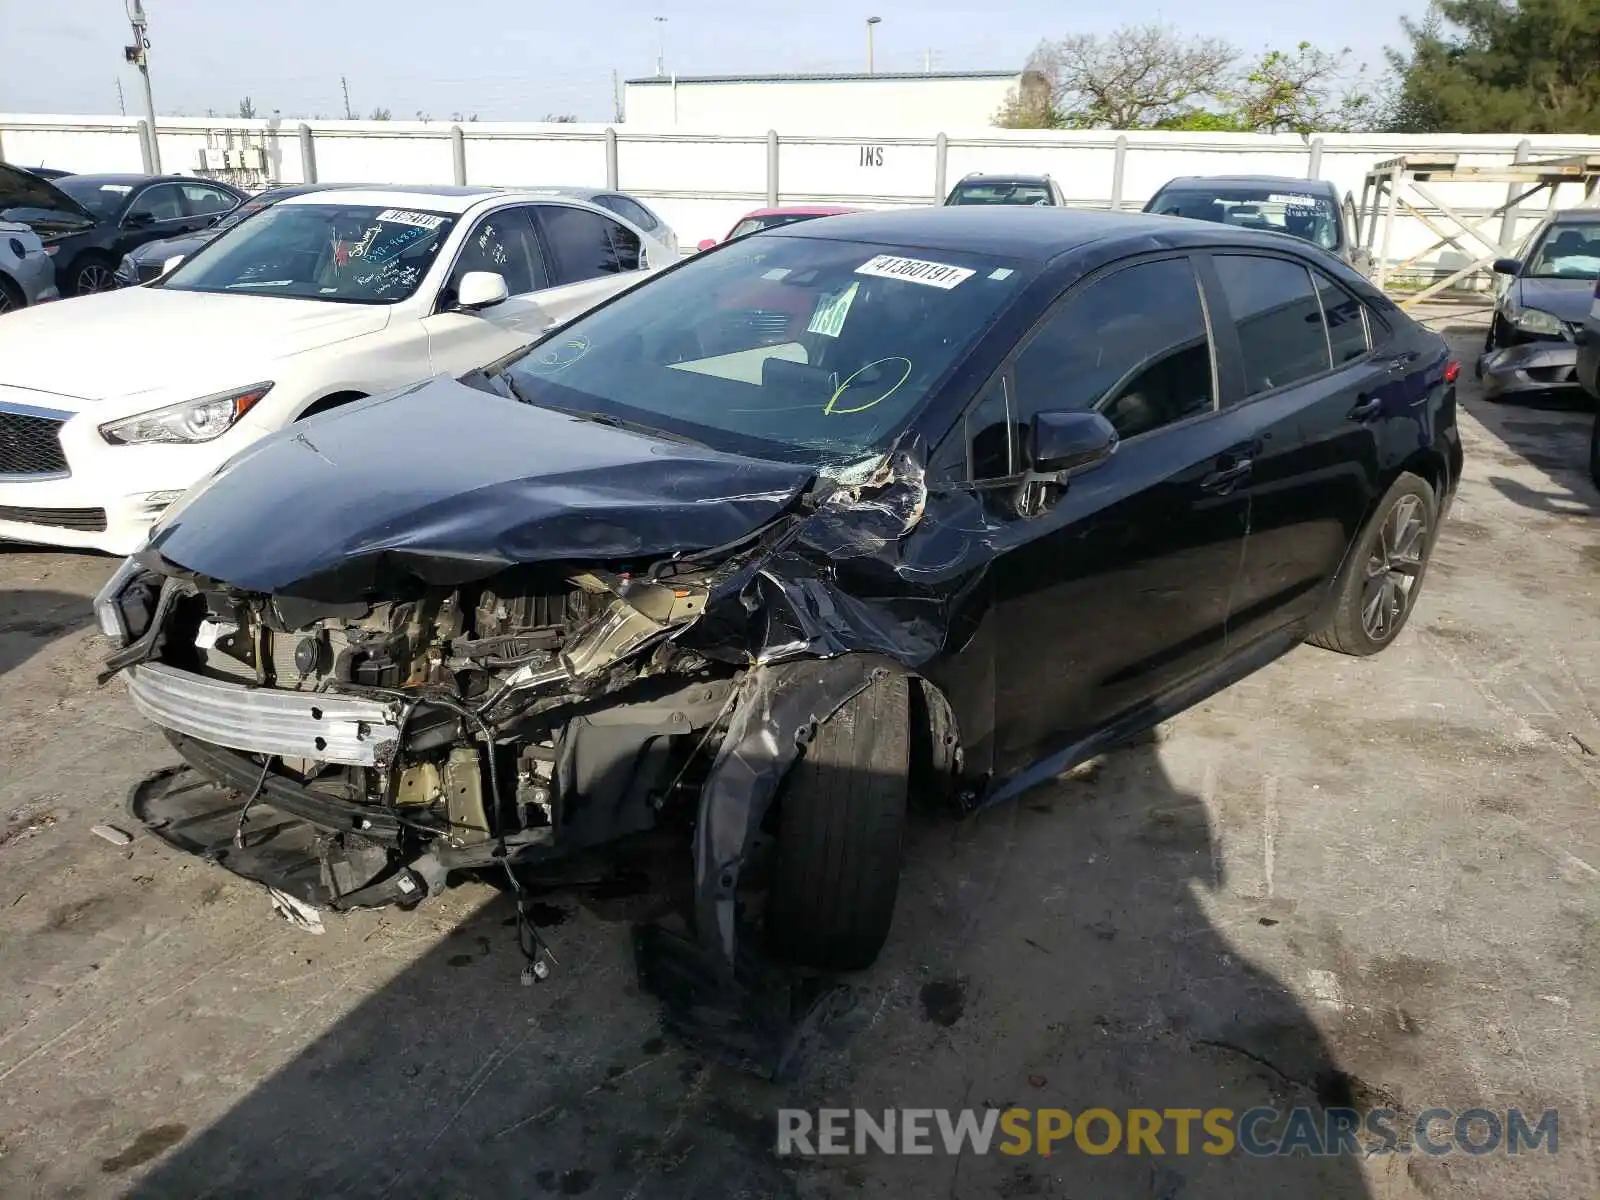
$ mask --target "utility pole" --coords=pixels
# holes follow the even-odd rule
[[[354,120],[354,115],[351,110],[348,86],[347,81],[345,76],[341,75],[341,85],[343,93],[345,116],[347,120]]]
[[[122,116],[126,116],[124,93],[120,77],[115,80],[118,99],[119,111]]]
[[[867,48],[867,70],[869,74],[875,73],[874,54],[874,28],[876,24],[881,23],[881,17],[875,16],[869,16],[866,20]]]
[[[657,77],[665,77],[665,25],[668,19],[663,16],[657,16],[653,18],[658,28],[658,53],[656,73]]]
[[[125,47],[125,60],[139,69],[142,80],[149,131],[149,144],[151,167],[154,173],[161,173],[161,168],[155,109],[149,71],[149,57],[150,41],[147,35],[147,20],[141,0],[126,0],[126,9],[133,34],[133,44]]]
[[[614,118],[615,122],[620,123],[624,121],[624,113],[621,95],[618,71],[614,69],[612,73]]]

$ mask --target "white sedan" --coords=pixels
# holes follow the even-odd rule
[[[315,192],[283,201],[235,227],[151,283],[14,313],[0,323],[0,538],[129,554],[137,550],[162,510],[248,443],[311,413],[433,376],[464,373],[513,351],[677,258],[668,248],[614,213],[580,200],[495,188],[400,188]]]

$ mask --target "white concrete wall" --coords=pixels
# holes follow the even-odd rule
[[[625,121],[629,128],[726,132],[801,129],[865,135],[922,133],[946,127],[975,128],[989,124],[1020,80],[1020,75],[1003,78],[951,78],[932,75],[921,79],[890,76],[862,79],[703,82],[668,81],[628,82],[624,88]]]
[[[645,199],[676,229],[684,246],[723,234],[744,211],[767,204],[769,147],[766,132],[672,133],[651,131],[629,123],[615,128],[618,186]],[[812,125],[779,129],[776,188],[780,203],[828,202],[880,207],[935,203],[938,148],[934,132],[863,136]],[[1054,175],[1075,205],[1104,208],[1112,202],[1117,133],[1010,131],[968,126],[947,133],[945,187],[972,171],[1042,171]],[[468,123],[460,126],[468,183],[607,185],[606,126],[524,123]],[[1298,136],[1134,132],[1126,136],[1121,203],[1136,210],[1165,180],[1180,174],[1271,173],[1303,178],[1310,166],[1311,146]],[[449,184],[456,180],[450,125],[443,122],[309,122],[320,180]],[[0,155],[10,162],[87,171],[136,171],[142,168],[137,120],[0,114]],[[1465,165],[1495,166],[1510,162],[1518,136],[1323,134],[1319,174],[1360,198],[1364,173],[1374,164],[1404,153],[1458,153]],[[193,171],[198,149],[233,137],[266,147],[271,180],[296,183],[303,178],[299,122],[162,118],[158,134],[165,169]],[[1464,215],[1483,215],[1506,199],[1507,184],[1432,184],[1438,199]],[[1537,135],[1527,138],[1534,158],[1600,153],[1600,137]],[[1437,239],[1420,220],[1405,216],[1395,224],[1388,259],[1398,262]],[[1433,272],[1444,273],[1478,255],[1478,244],[1464,238],[1462,251],[1448,246],[1422,260]],[[1544,195],[1526,206],[1520,228],[1530,229],[1548,205]],[[1577,204],[1582,198],[1578,186],[1564,186],[1558,203]],[[1489,238],[1498,238],[1500,221],[1496,217],[1481,224]]]

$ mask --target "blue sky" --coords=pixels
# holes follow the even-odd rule
[[[342,116],[341,74],[348,76],[352,107],[362,115],[381,104],[400,120],[421,111],[442,119],[457,111],[492,119],[537,120],[546,113],[573,113],[583,120],[610,120],[612,70],[626,77],[653,73],[659,32],[665,31],[667,69],[683,74],[864,70],[866,15],[877,15],[877,70],[920,70],[930,49],[937,69],[1017,68],[1040,38],[1109,30],[1121,24],[1164,20],[1187,33],[1223,36],[1248,52],[1310,41],[1381,69],[1383,47],[1400,41],[1399,16],[1423,12],[1427,0],[1342,0],[1337,4],[1302,5],[1242,0],[1204,10],[1139,0],[1066,4],[1029,0],[893,0],[715,3],[692,0],[604,0],[588,5],[544,5],[506,0],[256,0],[147,0],[156,104],[161,113],[231,112],[246,94],[262,114]],[[123,0],[0,0],[6,35],[0,39],[0,112],[115,113],[119,77],[130,114],[141,106],[137,76],[121,59],[129,33]]]

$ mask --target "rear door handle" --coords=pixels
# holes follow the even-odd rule
[[[1383,406],[1381,398],[1377,396],[1369,396],[1362,399],[1348,414],[1348,419],[1361,422],[1367,421],[1379,415]]]
[[[1214,492],[1226,491],[1235,483],[1249,474],[1253,466],[1252,460],[1246,458],[1237,460],[1231,465],[1213,472],[1202,479],[1199,486],[1204,490]]]

